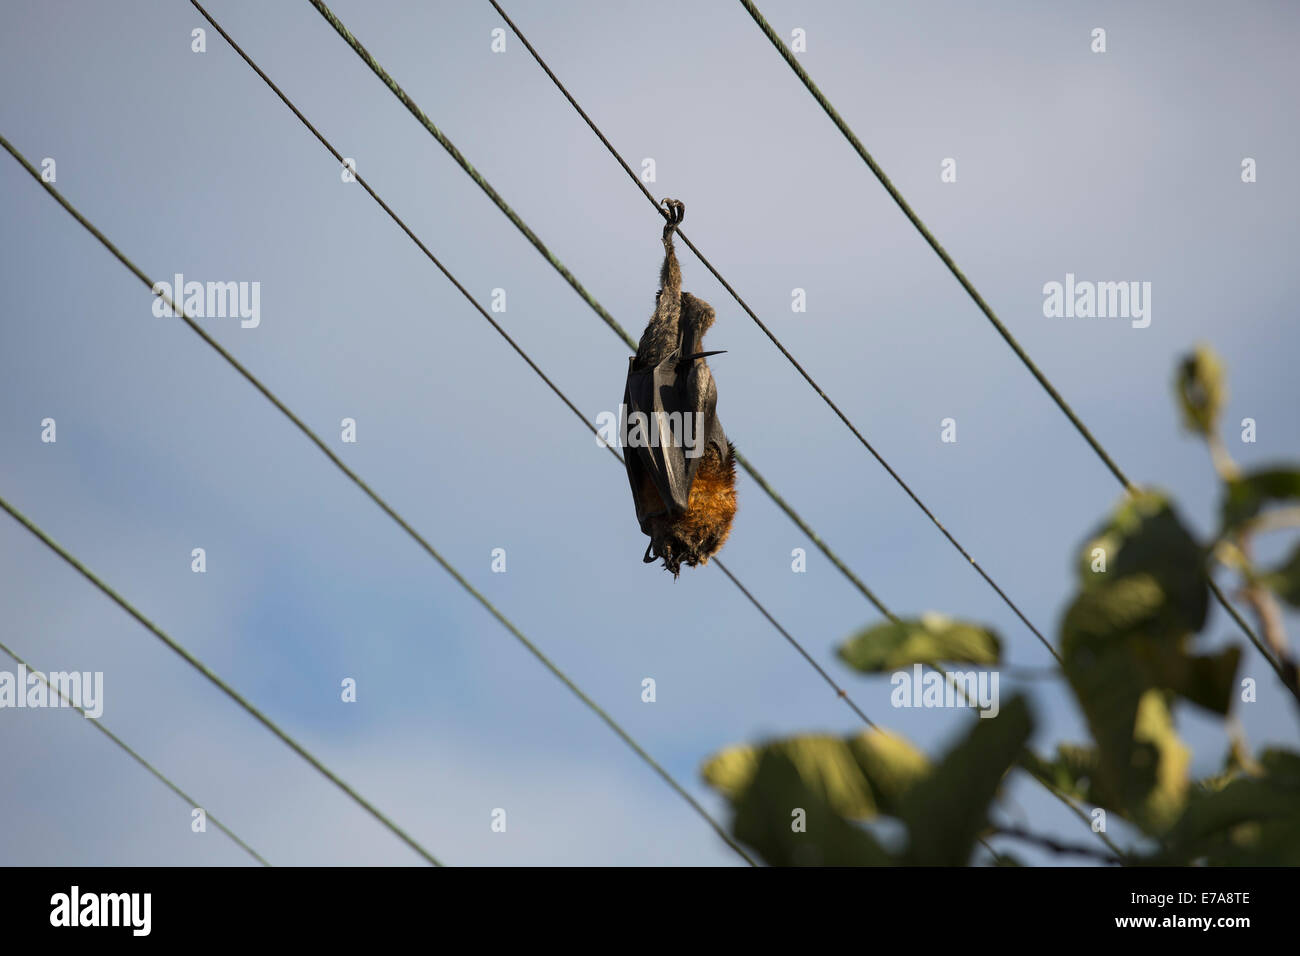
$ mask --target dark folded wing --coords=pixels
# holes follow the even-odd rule
[[[624,448],[626,467],[636,506],[638,521],[646,533],[648,519],[659,514],[680,515],[688,509],[689,491],[702,456],[688,457],[669,424],[669,415],[676,413],[678,422],[685,416],[695,416],[698,410],[688,405],[683,375],[678,372],[679,353],[674,352],[656,367],[639,370],[633,369],[630,361],[624,400],[626,422],[623,433],[625,440],[637,433],[630,423],[633,413],[642,413],[649,428],[643,435],[648,441]],[[703,422],[704,434],[710,436],[712,422]]]

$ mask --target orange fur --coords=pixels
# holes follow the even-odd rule
[[[709,556],[721,548],[729,535],[736,510],[735,473],[734,459],[729,453],[725,461],[713,452],[707,454],[695,476],[690,492],[687,512],[677,518],[671,525],[672,532],[683,541],[709,542],[708,553],[702,556],[701,563],[706,563]]]

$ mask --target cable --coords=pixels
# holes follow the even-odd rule
[[[148,630],[254,718],[273,733],[360,806],[429,862],[437,866],[442,865],[437,859],[375,807],[364,799],[346,783],[181,645],[154,624],[70,553],[56,542],[4,498],[0,496],[0,507]],[[7,140],[0,136],[0,143],[13,152]]]
[[[35,669],[1,641],[0,650],[20,665],[27,668],[69,705],[84,717],[89,719],[92,726],[99,731],[184,801],[189,807],[196,808],[204,806],[189,795],[153,766],[103,724],[99,718],[91,718],[82,707],[71,700],[61,689],[54,686],[43,673]],[[260,864],[268,868],[272,865],[205,808],[205,818]]]
[[[1039,776],[1029,769],[1032,754],[1026,751],[1018,763],[1019,769],[1023,770],[1031,779],[1037,781],[1063,804],[1109,848],[1121,859],[1127,859],[1127,854],[1102,830],[1093,830],[1093,822],[1086,813],[1075,804],[1072,799],[1053,784]]]
[[[576,416],[583,426],[599,438],[599,432],[568,397],[544,372],[443,264],[395,211],[386,203],[360,174],[353,172],[356,181],[417,246],[451,283]],[[733,575],[721,560],[714,558],[713,562],[755,607],[797,650],[846,704],[870,727],[877,727],[847,694],[813,658],[805,648],[781,625],[758,599]],[[206,10],[192,0],[201,14],[338,162],[343,163],[344,157],[305,116],[287,96]],[[611,446],[604,445],[620,464],[624,464],[623,456]]]
[[[636,345],[630,336],[561,263],[423,112],[396,82],[321,0],[309,0],[312,4],[399,100],[494,202],[607,324],[635,351]],[[736,456],[744,468],[835,565],[881,613],[894,622],[900,620],[883,603],[821,540],[756,471],[738,451]],[[843,697],[847,698],[821,668],[816,668]],[[850,702],[854,710],[873,727],[868,718]],[[196,0],[190,0],[194,5],[202,11]],[[782,627],[781,632],[792,641]],[[1056,655],[1048,642],[1047,647]]]
[[[871,444],[837,405],[687,236],[679,229],[676,234],[688,247],[823,400],[835,413],[859,441],[957,550],[989,585],[1059,663],[1061,659],[1055,648],[1006,593],[944,526],[911,488]],[[639,177],[567,89],[496,0],[488,0],[554,84],[652,205],[662,215],[667,215]]]
[[[636,345],[629,335],[578,282],[477,171],[460,153],[396,82],[321,0],[309,0],[312,4],[409,111],[435,138],[543,255],[611,328],[635,351]],[[768,494],[818,546],[836,566],[881,613],[894,622],[900,621],[880,600],[821,540],[749,464],[738,451],[735,457]],[[190,0],[194,5],[202,11],[196,0]]]
[[[867,726],[880,732],[880,727],[866,715],[848,695],[787,630],[767,611],[738,579],[720,562],[714,560],[720,569],[755,605],[776,629],[781,633],[836,692]]]
[[[805,86],[872,171],[892,198],[1014,351],[1122,485],[1132,491],[1134,487],[1127,477],[1038,368],[914,211],[822,93],[751,0],[739,0],[760,28],[803,82]]]
[[[446,137],[338,19],[321,0],[309,0],[312,4],[409,111],[449,154],[608,326],[635,352],[637,344],[627,332],[581,284]],[[892,620],[898,620],[871,590],[829,547],[770,485],[741,452],[735,451],[736,460],[762,489],[877,610]]]
[[[1287,663],[1279,660],[1272,655],[1240,613],[1229,601],[1216,582],[1210,577],[1209,587],[1221,606],[1225,608],[1229,615],[1247,635],[1258,651],[1266,660],[1286,687],[1300,700],[1300,683],[1294,673],[1288,674]],[[1290,665],[1291,669],[1295,667],[1294,663]]]
[[[1001,336],[1128,493],[1137,494],[1136,487],[1037,366],[893,184],[880,166],[867,151],[853,131],[837,112],[751,0],[739,1],[858,154],[908,219],[942,261]],[[1211,579],[1209,585],[1214,596],[1242,630],[1289,690],[1300,700],[1300,685],[1288,677],[1283,668],[1268,652],[1258,635],[1230,603],[1216,582]]]
[[[733,850],[752,865],[757,865],[696,800],[615,721],[560,670],[526,636],[451,565],[403,518],[336,455],[324,441],[245,367],[198,325],[194,319],[165,295],[159,294],[160,298],[207,344],[259,391],[432,558],[490,613],[559,680],[593,712],[704,819]],[[200,663],[114,594],[70,555],[47,538],[34,526],[11,510],[10,512],[115,600],[176,651],[322,771],[430,862],[440,865],[429,853],[351,790]],[[1,135],[0,143],[57,202],[152,291],[154,283],[51,185],[42,179],[38,170]]]

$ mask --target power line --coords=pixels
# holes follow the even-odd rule
[[[635,352],[637,346],[635,340],[581,284],[439,129],[321,0],[308,0],[408,110],[489,197],[516,227],[610,328]],[[771,486],[740,451],[735,451],[736,460],[761,488],[877,610],[892,620],[898,620],[874,593],[829,547],[820,537]]]
[[[354,178],[462,294],[574,413],[587,428],[599,437],[599,433],[580,411],[490,315],[364,179],[360,174],[354,172]],[[714,559],[715,564],[810,665],[867,726],[875,730],[881,730],[849,695],[748,589],[735,576],[721,560]],[[191,0],[194,6],[331,154],[342,164],[345,159],[239,45],[196,0]],[[615,449],[606,445],[617,460],[623,464],[623,458]],[[996,851],[981,838],[981,842],[996,859]]]
[[[190,315],[161,292],[158,296],[207,344],[262,394],[355,484],[494,617],[558,679],[594,713],[703,818],[734,851],[752,865],[757,865],[694,798],[611,717],[589,697],[401,516],[334,453],[324,441],[230,353],[212,338]],[[306,758],[430,862],[440,865],[429,853],[349,788],[266,718],[248,704],[196,659],[135,611],[64,551],[0,500],[2,505],[85,575],[182,656]],[[38,170],[1,135],[0,143],[57,202],[152,291],[155,284],[51,185],[42,179]]]
[[[1027,353],[924,223],[824,95],[751,0],[740,0],[741,4],[896,203],[900,209],[942,261],[1001,336],[1128,493],[1135,494],[1139,491]],[[1214,580],[1210,579],[1209,586],[1216,599],[1243,631],[1291,693],[1300,699],[1300,685],[1267,650],[1260,638],[1231,603]]]
[[[1234,605],[1230,603],[1218,584],[1210,577],[1209,587],[1222,607],[1227,611],[1229,615],[1247,635],[1258,651],[1266,660],[1290,692],[1300,701],[1300,680],[1297,679],[1295,662],[1280,660],[1272,655]]]
[[[353,172],[356,181],[417,246],[459,292],[499,334],[575,415],[585,428],[599,438],[599,432],[568,397],[544,372],[437,257],[396,212],[382,199],[361,174]],[[808,652],[773,616],[767,609],[730,571],[721,560],[714,558],[713,562],[755,607],[810,664],[823,679],[868,726],[876,728],[874,723]],[[345,158],[213,17],[195,1],[196,8],[296,117],[341,165]],[[624,457],[611,446],[604,445],[621,465]]]
[[[714,561],[723,572],[755,605],[778,631],[785,637],[816,671],[836,692],[867,726],[878,731],[882,729],[864,713],[849,696],[788,631],[767,611],[738,579],[720,562]]]
[[[442,132],[428,117],[381,65],[321,0],[309,0],[336,31],[381,80],[426,130],[438,141],[466,172],[494,202],[498,207],[580,295],[592,308],[625,342],[631,349],[635,350],[636,344],[629,334],[622,327],[594,298],[541,241],[476,169],[468,161]],[[737,451],[736,458],[763,489],[819,548],[851,583],[884,615],[892,621],[898,622],[899,618],[861,580],[822,540],[747,461],[741,453]],[[1025,622],[1054,657],[1059,658],[1056,651],[1041,633],[1021,613],[1020,618]],[[259,69],[258,72],[297,115],[306,122],[301,115]],[[814,661],[814,665],[841,697],[846,695]],[[991,579],[984,575],[987,579],[1017,613],[1018,609]],[[220,28],[195,0],[190,1],[220,32]],[[949,538],[983,575],[983,571],[949,534]],[[880,459],[882,463],[911,495],[910,490],[884,461]],[[718,275],[719,279],[732,293],[744,305],[731,287]],[[913,499],[929,514],[928,510],[914,494]],[[752,602],[756,599],[742,586],[742,590]],[[855,705],[849,702],[862,718],[869,721]],[[797,649],[812,661],[811,657],[796,643]],[[785,630],[776,625],[789,640],[794,641]],[[228,35],[221,31],[224,37],[238,49]],[[771,620],[771,616],[759,605],[761,611]],[[321,138],[314,128],[307,124],[310,130]],[[252,65],[251,60],[240,51],[241,55]],[[339,154],[330,147],[331,151],[338,158]],[[699,252],[691,245],[697,256]],[[754,315],[755,321],[759,320]]]
[[[1006,593],[937,518],[907,483],[883,457],[791,353],[680,228],[676,234],[696,256],[844,424],[951,544],[969,563],[1060,664],[1061,658],[1055,648]],[[576,100],[496,0],[488,1],[523,44],[534,59],[655,209],[662,215],[667,215],[639,177]]]
[[[0,505],[4,506],[6,510],[10,512],[13,516],[27,527],[31,531],[44,542],[51,547],[78,570],[107,594],[126,609],[130,613],[143,623],[147,627],[161,638],[168,642],[172,649],[185,658],[197,667],[211,679],[216,680],[214,675],[208,674],[203,667],[203,665],[195,659],[190,658],[179,646],[172,644],[168,639],[166,635],[157,629],[149,622],[144,618],[122,599],[109,589],[87,569],[80,565],[78,563],[75,559],[46,536],[43,533],[20,514],[10,507],[7,503],[0,499]],[[203,333],[201,329],[197,327],[190,317],[186,314],[172,302],[170,298],[166,296],[159,296],[164,299],[164,301],[186,321],[196,333],[217,350],[233,367],[247,378],[274,404],[296,424],[307,433],[309,438],[312,438],[325,454],[335,461],[336,465],[340,465],[347,474],[373,498],[377,497],[363,484],[358,477],[351,473],[346,467],[341,465],[341,464],[314,434],[307,430],[296,417],[291,414],[288,409],[284,406],[264,387],[255,379],[227,353],[213,342]],[[723,566],[718,562],[721,568],[727,575],[745,595],[791,643],[795,646],[797,650],[807,658],[809,662],[837,692],[840,697],[845,699],[860,717],[865,722],[870,726],[875,727],[874,723],[848,698],[846,692],[839,688],[826,672],[821,668],[816,663],[811,657],[793,637],[779,624],[753,595],[732,575],[730,571]],[[153,287],[153,283],[121,253],[117,250],[115,246],[110,242],[92,225],[86,220],[55,190],[47,186],[46,186],[47,190],[59,201],[61,205],[89,231],[124,264],[138,277],[148,286],[152,289]],[[554,385],[528,357],[513,341],[496,323],[492,321],[490,317],[485,315],[489,320],[498,330],[516,349],[543,379],[559,396],[579,417],[590,428],[591,426],[576,408]],[[0,136],[0,145],[4,145],[7,150],[23,165],[34,178],[38,178],[38,181],[42,181],[38,177],[39,176],[31,165],[15,149],[7,140]],[[586,702],[594,708],[594,705],[581,692],[576,686],[569,682],[567,680],[564,676],[556,671],[557,675],[568,684],[568,686]],[[644,754],[631,739],[622,733],[616,725],[615,725],[606,717],[606,721],[609,722],[620,735],[644,757],[648,759],[648,755]],[[241,701],[240,701],[242,705],[270,727],[274,731],[281,736],[284,737],[273,725],[259,714],[254,711]],[[745,856],[744,852],[727,838],[725,833],[715,824],[713,824],[714,828],[718,831],[720,836],[726,841],[743,856]],[[464,584],[464,579],[459,576],[456,571],[440,559],[436,552],[433,556],[438,559],[449,572]],[[390,208],[380,200],[368,186],[366,188],[377,201],[396,219]],[[386,507],[383,502],[376,499],[380,506],[390,513],[390,516],[394,517],[401,525],[402,523],[400,517],[391,512],[391,510]],[[464,293],[468,296],[463,287],[448,273],[446,273],[448,278]],[[235,696],[232,690],[219,683],[217,684],[230,695]],[[374,811],[354,794],[348,793],[360,802],[369,810]],[[215,21],[211,21],[206,12],[200,7],[200,12],[212,22],[214,26],[216,26]],[[514,631],[515,635],[527,643],[525,638],[518,631]],[[475,592],[472,588],[468,588],[472,593],[482,601],[482,597]],[[436,258],[429,253],[431,259],[433,259],[438,266],[442,268],[441,263],[437,262]],[[408,527],[403,524],[403,526],[408,532],[414,536],[414,532]],[[500,616],[489,604],[487,608],[499,617]],[[406,231],[411,235],[411,238],[418,242],[420,241],[407,229]],[[540,653],[530,646],[529,649],[533,651],[537,656],[541,657]],[[299,750],[307,759],[311,760],[310,756],[303,751]],[[330,777],[338,784],[347,788],[342,783],[335,778]],[[892,618],[894,616],[888,612],[887,609],[882,608],[882,610]],[[259,69],[258,71],[269,84],[270,82]],[[318,768],[328,775],[328,771],[318,765]],[[286,741],[292,746],[294,746],[292,741],[285,737]],[[617,459],[622,457],[611,449]],[[546,663],[549,668],[551,665],[543,657],[543,663]],[[311,128],[313,133],[316,133],[315,129],[308,124],[309,128]],[[306,121],[299,112],[299,116],[306,124]],[[667,777],[666,773],[660,770],[660,774]],[[753,861],[746,856],[747,861],[753,864]],[[432,862],[437,863],[437,861],[429,857],[431,863]],[[255,65],[249,60],[250,65],[257,69]],[[234,45],[233,41],[227,36],[226,38]],[[683,793],[683,796],[690,800],[689,796]],[[669,776],[667,779],[676,786]],[[398,220],[405,230],[405,223],[402,223]],[[510,626],[508,621],[504,621],[502,617],[503,622]],[[399,832],[399,835],[406,839],[404,835]],[[431,550],[427,545],[426,546],[426,550]],[[198,7],[199,6],[196,2],[194,6]],[[331,146],[331,152],[335,152],[332,148]],[[323,137],[321,142],[325,142]],[[44,181],[41,185],[46,185]],[[418,539],[423,544],[422,539]],[[655,769],[659,770],[659,769],[656,765]],[[417,845],[417,850],[421,849]],[[295,108],[294,113],[298,112]],[[220,26],[216,27],[220,30]],[[318,139],[319,137],[319,133],[317,133]],[[336,158],[340,158],[336,154]],[[238,701],[238,697],[234,698]],[[605,717],[602,713],[601,717]],[[690,802],[694,804],[694,800]],[[698,803],[694,805],[698,807]],[[327,147],[330,144],[326,143]],[[681,793],[680,788],[677,788]],[[993,852],[990,847],[990,852]],[[298,749],[295,745],[296,751]],[[292,104],[288,104],[292,107]],[[555,670],[552,666],[552,670]],[[222,33],[225,35],[223,30]],[[446,272],[445,268],[443,271]],[[426,248],[426,253],[428,252]]]
[[[1058,663],[1064,664],[1059,654],[1047,639],[1027,618],[1016,605],[943,526],[901,478],[875,450],[783,345],[682,231],[678,230],[677,234],[746,312],[849,428],[954,546],[974,567],[1047,649]],[[632,180],[661,215],[666,215],[654,197],[608,139],[562,83],[496,0],[488,0],[494,8],[524,45],[531,55],[610,153],[629,175]],[[794,643],[797,648],[833,687],[838,687],[826,672],[773,620],[773,624]],[[358,51],[390,88],[396,86],[361,47]],[[856,583],[856,577],[823,547],[823,551]],[[869,726],[877,726],[849,700],[850,705]],[[1021,669],[1022,680],[1045,675]],[[895,622],[898,618],[877,602],[873,601],[884,614]],[[341,27],[340,23],[335,26],[355,48],[359,47]],[[995,858],[999,856],[990,845],[981,841]],[[1102,838],[1113,850],[1119,851],[1103,834]],[[1060,677],[1060,671],[1050,671],[1047,676]],[[1050,785],[1040,780],[1045,787],[1060,797]],[[733,578],[738,587],[748,595],[748,591]],[[404,93],[398,93],[404,104],[407,100]],[[840,696],[846,697],[845,691],[839,690]],[[311,0],[320,9],[322,4]],[[422,114],[416,113],[417,117],[423,121]]]
[[[1122,485],[1131,490],[1135,487],[1031,359],[914,211],[820,90],[751,0],[739,0],[744,7],[802,81],[809,91],[868,166],[909,220],[913,224],[1021,360],[1053,399]]]
[[[1093,829],[1093,822],[1085,812],[1077,806],[1072,799],[1054,784],[1030,770],[1028,764],[1023,758],[1020,762],[1020,768],[1033,780],[1037,781],[1050,793],[1054,796],[1086,826],[1109,848],[1121,859],[1126,858],[1127,854],[1102,830]],[[1031,753],[1025,750],[1022,757],[1032,757]]]
[[[628,334],[579,283],[453,145],[376,60],[321,0],[309,0],[358,55],[486,193],[609,326],[635,351],[636,345]],[[836,566],[886,617],[895,622],[900,621],[821,540],[746,461],[737,451],[736,457],[751,475],[769,495],[819,547]],[[814,666],[847,702],[847,696],[784,629],[776,626]],[[876,726],[850,701],[850,705],[869,726]],[[215,27],[215,21],[203,11],[196,0],[190,0]],[[724,568],[724,572],[739,586],[739,582]],[[775,624],[775,620],[760,606],[760,610]],[[746,596],[757,603],[751,594],[742,587]],[[222,34],[234,46],[228,35]],[[1042,784],[1050,790],[1050,786],[1040,780]],[[1048,648],[1055,654],[1049,643]]]
[[[27,668],[62,699],[84,717],[89,719],[92,726],[104,735],[180,798],[189,806],[195,808],[204,806],[194,799],[105,726],[99,718],[90,718],[84,708],[70,699],[61,689],[50,682],[45,674],[35,669],[4,643],[0,641],[0,650],[20,665]],[[205,818],[210,822],[261,865],[267,867],[272,865],[209,811],[204,808]]]
[[[204,677],[279,738],[373,817],[434,866],[442,865],[435,857],[345,782],[186,649],[153,623],[124,598],[5,499],[0,496],[0,507],[148,630]],[[15,151],[1,135],[0,142],[11,152]],[[25,166],[27,161],[15,153]],[[39,174],[29,167],[30,171],[39,178]]]

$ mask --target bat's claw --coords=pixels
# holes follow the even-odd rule
[[[684,218],[684,204],[679,200],[669,198],[665,198],[661,201],[661,205],[667,213],[667,223],[665,228],[666,234],[674,229],[681,223]]]

